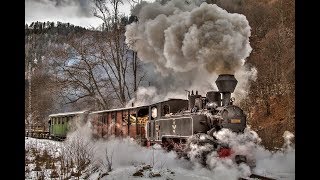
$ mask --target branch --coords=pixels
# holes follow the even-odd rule
[[[145,76],[146,75],[146,71],[140,78],[138,82],[138,85],[137,85],[139,88],[140,83]]]
[[[86,98],[84,97],[89,97],[92,95],[88,94],[86,95],[77,97],[75,100],[71,100],[70,98],[66,96],[66,98],[70,101],[66,103],[65,104],[65,105],[74,103],[81,99]]]

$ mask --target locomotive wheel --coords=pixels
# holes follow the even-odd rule
[[[240,155],[236,155],[235,158],[235,162],[238,164],[243,163],[247,163],[247,159],[246,156]]]
[[[200,133],[196,134],[190,137],[188,141],[189,141],[188,144],[192,143],[193,144],[202,145],[209,144],[207,143],[215,145],[215,149],[216,148],[217,142],[216,138],[213,137],[213,136],[203,133]]]

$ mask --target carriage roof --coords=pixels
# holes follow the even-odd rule
[[[126,110],[137,109],[146,108],[150,106],[137,106],[135,107],[131,107],[123,108],[113,109],[98,111],[94,111],[89,114],[95,114],[109,112],[113,112]]]
[[[69,112],[62,113],[52,114],[48,116],[50,117],[65,116],[70,116],[74,115],[83,114],[89,111],[87,110],[83,110],[85,111],[81,111]]]

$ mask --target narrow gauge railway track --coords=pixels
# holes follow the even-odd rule
[[[49,139],[50,136],[49,131],[27,131],[26,130],[25,137],[30,137],[40,139]]]
[[[273,178],[272,178],[259,175],[255,174],[252,174],[248,177],[250,178],[264,180],[277,180]],[[248,180],[248,178],[239,178],[239,180]]]
[[[25,138],[26,137],[27,137],[39,139],[46,139],[56,141],[64,141],[65,139],[66,138],[54,137],[50,137],[50,136],[49,132],[26,132]]]

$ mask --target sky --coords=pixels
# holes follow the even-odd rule
[[[45,22],[49,21],[58,22],[56,21],[64,22],[68,22],[75,25],[84,27],[88,28],[93,27],[97,27],[102,24],[102,20],[92,15],[92,8],[90,2],[92,0],[25,0],[25,23],[30,24],[35,21]],[[123,0],[124,4],[120,6],[120,12],[126,15],[130,15],[130,5],[127,0]],[[151,2],[154,0],[146,0]]]

